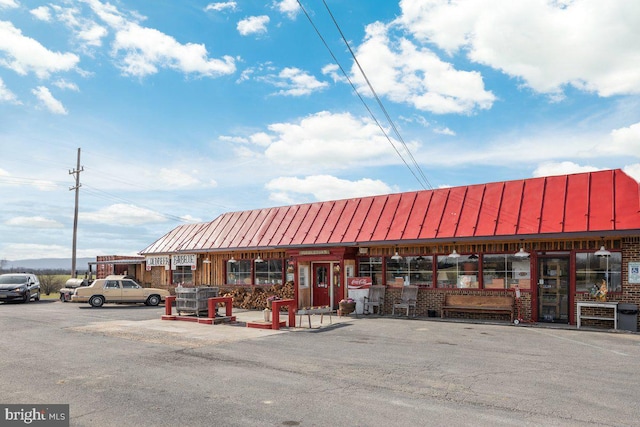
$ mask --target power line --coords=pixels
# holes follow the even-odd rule
[[[408,163],[404,157],[400,152],[373,113],[344,68],[341,64],[306,10],[300,0],[297,0],[297,2],[318,36],[345,77],[351,86],[354,92],[360,100],[374,121],[402,161],[416,179],[422,188],[427,188],[432,189],[431,185],[415,160],[409,149],[376,93],[350,47],[327,5],[323,2],[340,33],[343,40],[347,46],[369,86],[369,87],[399,140],[411,158],[415,168],[418,170],[422,180]]]
[[[394,123],[372,85],[360,63],[354,53],[348,41],[344,35],[339,25],[325,0],[322,1],[333,22],[341,36],[341,37],[348,49],[354,61],[357,65],[368,86],[373,94],[380,108],[383,112],[389,123],[411,159],[414,166],[418,171],[426,184],[430,189],[432,187],[427,178],[418,164]]]
[[[135,206],[141,206],[146,209],[167,219],[174,221],[185,223],[189,223],[193,222],[181,217],[174,215],[168,214],[152,209],[148,206],[140,205],[140,203],[132,201],[85,184],[84,184],[85,191],[90,193],[97,197],[100,197],[104,199],[109,200],[109,199],[121,202]]]

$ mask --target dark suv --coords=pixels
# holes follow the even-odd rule
[[[36,301],[40,300],[40,283],[36,275],[27,273],[11,273],[0,275],[0,301],[20,301],[26,303],[32,299]]]

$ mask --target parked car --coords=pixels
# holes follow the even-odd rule
[[[163,289],[143,287],[127,276],[108,276],[104,279],[97,279],[90,286],[76,288],[71,298],[71,302],[84,302],[89,304],[94,307],[100,307],[106,303],[142,303],[152,306],[156,306],[170,295],[169,291]]]
[[[84,286],[89,286],[91,282],[88,278],[72,278],[67,280],[64,288],[59,289],[60,297],[60,301],[65,302],[71,301],[71,297],[74,292],[76,288]]]
[[[36,301],[40,300],[40,283],[38,278],[35,274],[23,273],[10,273],[0,275],[0,301],[20,301],[26,303],[32,299]]]

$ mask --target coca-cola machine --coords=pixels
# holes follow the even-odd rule
[[[364,298],[368,297],[370,288],[372,284],[372,280],[371,277],[351,277],[347,279],[348,289],[348,297],[353,299],[356,303],[356,314],[363,314],[364,308]]]

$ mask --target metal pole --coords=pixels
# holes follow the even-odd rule
[[[80,174],[83,170],[80,165],[81,150],[82,149],[78,148],[77,159],[77,165],[75,170],[69,172],[70,175],[75,175],[75,186],[70,188],[70,190],[75,190],[75,199],[74,218],[73,233],[72,254],[71,277],[76,278],[77,277],[76,268],[76,250],[77,236],[78,214],[79,199],[80,179]]]

